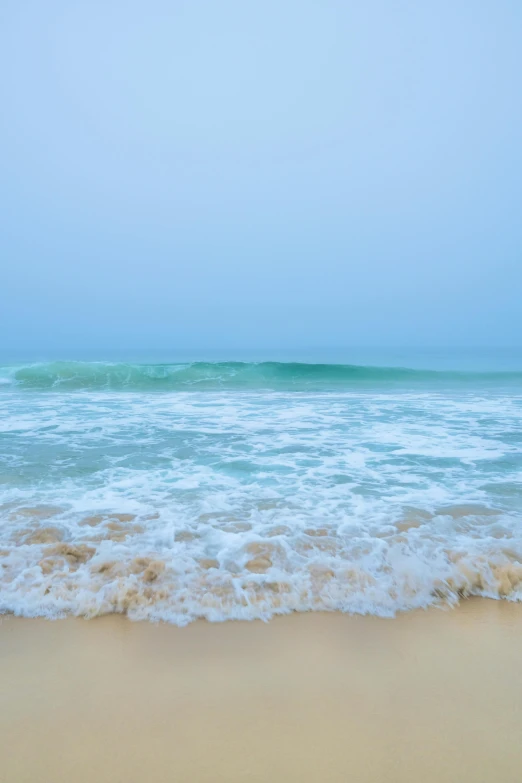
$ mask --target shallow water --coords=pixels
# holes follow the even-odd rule
[[[0,610],[30,615],[127,613],[134,618],[162,619],[182,625],[194,619],[265,618],[284,612],[326,609],[385,615],[435,603],[454,604],[461,596],[478,595],[516,600],[522,598],[522,374],[515,372],[442,372],[329,365],[212,363],[161,365],[56,363],[0,369]]]

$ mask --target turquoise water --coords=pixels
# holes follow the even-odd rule
[[[470,371],[422,369],[339,364],[317,364],[297,362],[200,362],[169,364],[148,364],[93,362],[52,362],[0,368],[0,384],[11,388],[24,389],[66,391],[81,390],[174,391],[234,389],[301,391],[345,389],[361,386],[368,388],[399,385],[405,388],[467,386],[473,384],[490,387],[501,386],[517,389],[522,388],[522,371],[504,370],[476,370]]]
[[[94,615],[113,612],[183,624],[201,616],[212,620],[266,618],[278,613],[324,609],[385,615],[433,604],[452,604],[469,594],[518,600],[522,597],[522,372],[511,369],[434,370],[277,362],[208,362],[161,364],[55,362],[0,367],[0,610],[27,615]]]

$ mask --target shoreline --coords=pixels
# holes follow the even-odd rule
[[[150,780],[199,782],[272,781],[387,783],[519,781],[522,762],[522,669],[520,665],[522,604],[470,598],[453,610],[419,610],[388,619],[327,613],[292,614],[269,621],[210,623],[201,620],[185,627],[131,621],[115,614],[87,621],[75,618],[54,621],[0,616],[0,735],[5,740],[0,779],[8,783],[42,780],[108,783]]]

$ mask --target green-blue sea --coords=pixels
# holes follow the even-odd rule
[[[333,610],[389,616],[419,607],[454,604],[468,596],[515,600],[522,599],[522,367],[511,363],[445,363],[421,361],[402,366],[274,361],[150,363],[110,362],[49,362],[8,364],[0,368],[0,611],[29,616],[97,615],[114,612],[182,625],[200,617],[215,620],[263,618],[292,611]]]

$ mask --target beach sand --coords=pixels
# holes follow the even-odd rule
[[[307,782],[466,783],[518,783],[522,778],[522,605],[478,599],[465,601],[459,609],[414,612],[391,620],[335,614],[297,614],[263,622],[196,623],[185,628],[132,622],[116,615],[93,620],[72,619],[53,621],[0,617],[0,779],[9,783],[179,782],[294,781]]]

